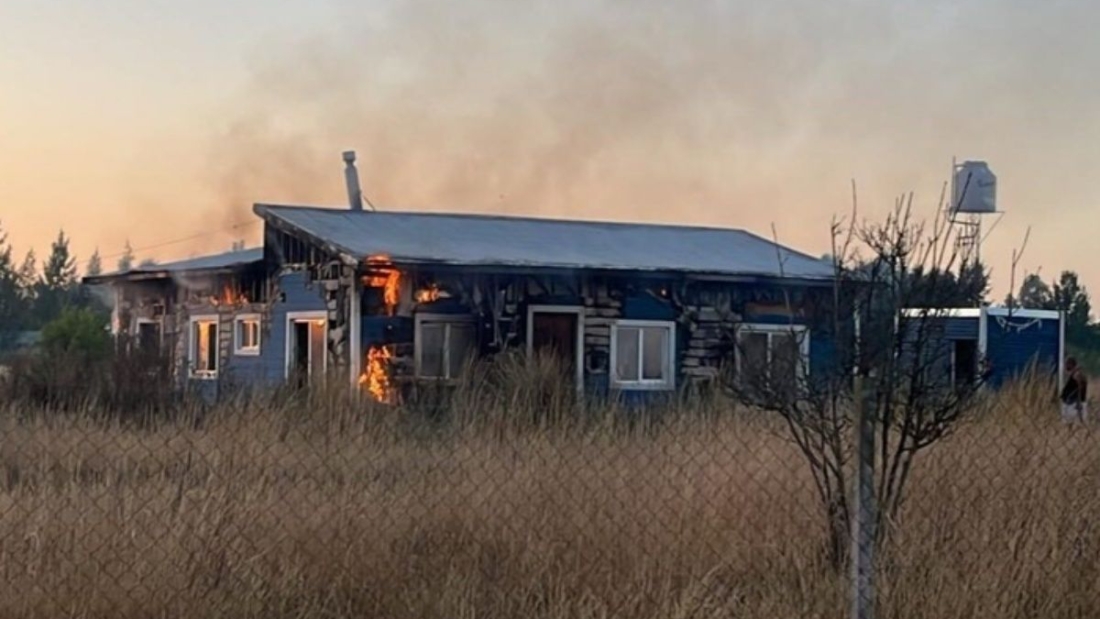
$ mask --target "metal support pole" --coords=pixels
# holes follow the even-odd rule
[[[856,351],[855,375],[853,379],[854,403],[856,420],[855,427],[857,473],[855,477],[851,543],[852,619],[874,619],[874,586],[875,514],[874,483],[875,455],[875,422],[873,413],[867,410],[863,379],[863,368],[858,316],[857,315],[855,339]]]

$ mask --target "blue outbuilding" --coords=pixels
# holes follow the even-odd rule
[[[974,380],[986,371],[985,385],[996,388],[1030,370],[1056,378],[1061,383],[1064,378],[1064,363],[1066,355],[1064,315],[1061,311],[987,306],[978,308],[908,309],[902,313],[911,320],[910,329],[917,328],[918,321],[925,323],[930,344],[926,348],[934,354],[936,363],[955,384]]]

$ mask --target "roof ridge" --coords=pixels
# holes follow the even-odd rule
[[[549,223],[572,225],[593,225],[665,228],[708,231],[752,233],[743,228],[696,224],[626,221],[602,219],[586,219],[503,214],[499,213],[483,213],[432,211],[391,210],[381,211],[352,211],[346,208],[303,205],[256,203],[254,207],[266,209],[289,209],[331,213],[349,214],[357,216],[370,215],[374,216],[381,215],[432,217],[451,217],[471,219]]]
[[[490,264],[646,271],[680,270],[711,274],[825,278],[835,277],[832,268],[820,258],[743,229],[675,224],[626,222],[477,213],[453,213],[430,211],[353,211],[349,209],[255,203],[252,210],[264,220],[304,236],[353,262],[375,254],[386,254],[396,262],[435,264]]]

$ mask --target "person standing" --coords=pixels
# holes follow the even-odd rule
[[[1060,397],[1062,405],[1062,419],[1066,422],[1080,421],[1084,422],[1087,418],[1087,378],[1074,357],[1068,357],[1065,365],[1068,376],[1066,383],[1063,388]]]

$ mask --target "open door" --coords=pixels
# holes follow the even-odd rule
[[[315,315],[293,315],[288,316],[287,341],[287,379],[293,386],[303,387],[323,378],[327,367],[326,343],[327,331],[327,318],[323,312]]]
[[[954,340],[954,346],[952,352],[952,358],[953,386],[958,387],[974,384],[978,378],[979,366],[978,344],[977,340]]]

